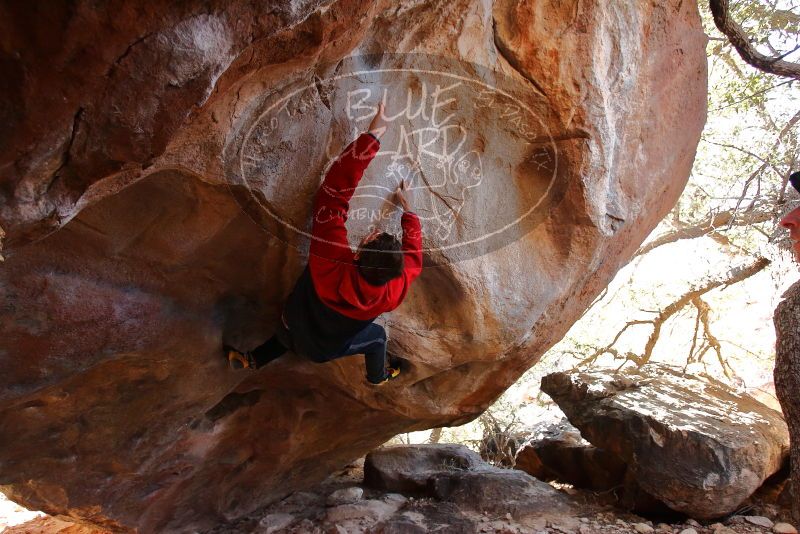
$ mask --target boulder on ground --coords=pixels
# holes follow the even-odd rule
[[[452,503],[427,500],[415,500],[408,503],[405,508],[388,519],[380,523],[377,527],[370,531],[379,534],[426,534],[430,532],[445,534],[474,534],[478,532],[475,522],[461,511],[458,506]]]
[[[327,497],[327,504],[330,506],[336,506],[346,504],[351,504],[361,500],[363,497],[363,489],[359,487],[349,487],[347,488],[343,488],[334,492]]]
[[[776,508],[777,509],[783,508],[791,509],[791,496],[790,461],[787,460],[781,470],[769,477],[753,495],[742,506],[752,509]]]
[[[542,424],[534,427],[529,438],[521,447],[515,457],[515,467],[543,481],[556,481],[571,484],[578,487],[602,491],[620,485],[624,479],[626,464],[621,458],[603,449],[597,448],[583,438],[578,430],[564,417],[560,422]]]
[[[382,448],[371,452],[366,456],[364,467],[364,481],[366,485],[376,489],[414,495],[429,494],[429,483],[433,477],[447,470],[463,470],[478,469],[485,464],[478,454],[461,445],[450,444],[399,446]]]
[[[462,508],[498,514],[510,514],[515,518],[541,514],[556,514],[569,512],[573,506],[568,498],[549,485],[536,479],[521,471],[494,467],[482,461],[476,453],[461,445],[426,444],[382,448],[368,454],[364,465],[365,484],[377,489],[420,495],[454,503]]]
[[[401,507],[402,503],[394,501],[390,502],[386,502],[375,499],[368,499],[348,504],[344,504],[330,508],[327,510],[326,520],[333,523],[340,523],[350,521],[359,521],[367,519],[371,521],[382,521],[390,517]]]
[[[641,368],[617,372],[610,370],[574,373],[554,373],[542,378],[542,390],[552,397],[585,438],[593,444],[619,456],[628,463],[629,473],[641,488],[673,509],[699,519],[709,519],[733,512],[771,475],[780,469],[788,454],[789,439],[787,427],[781,414],[717,381],[684,375],[679,369],[664,365],[650,364]]]

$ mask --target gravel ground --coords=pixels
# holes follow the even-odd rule
[[[339,472],[309,491],[295,493],[283,500],[261,509],[237,521],[217,526],[206,534],[273,533],[300,534],[347,534],[364,533],[387,534],[415,534],[435,531],[440,534],[495,533],[514,534],[602,534],[625,533],[652,534],[759,534],[770,533],[789,534],[798,532],[785,522],[789,512],[770,506],[757,506],[740,515],[735,515],[720,522],[704,524],[688,519],[662,523],[615,509],[603,496],[566,487],[559,488],[572,496],[580,505],[576,514],[570,517],[552,516],[527,517],[515,521],[510,515],[496,516],[459,508],[455,505],[422,498],[418,499],[380,492],[361,486],[363,478],[363,460]],[[97,534],[106,532],[27,510],[7,500],[0,493],[0,532],[7,534],[31,533],[42,534]]]

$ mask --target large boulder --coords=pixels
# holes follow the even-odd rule
[[[548,515],[561,515],[574,511],[574,505],[566,495],[559,492],[549,485],[519,470],[495,467],[483,461],[478,454],[461,445],[443,444],[428,444],[424,445],[403,445],[381,448],[371,452],[366,456],[364,467],[364,481],[366,485],[381,490],[428,497],[454,503],[462,508],[499,515],[511,514],[514,518]]]
[[[732,513],[773,474],[779,470],[788,455],[789,439],[787,427],[781,415],[752,398],[717,381],[686,375],[678,368],[657,364],[648,364],[639,369],[613,370],[549,374],[542,379],[542,390],[554,400],[588,441],[623,459],[628,465],[627,475],[644,491],[673,509],[699,519],[709,519]]]
[[[515,468],[524,471],[541,480],[568,483],[581,488],[603,491],[621,485],[624,479],[627,466],[621,458],[610,452],[594,446],[582,437],[579,430],[569,423],[565,417],[561,421],[541,424],[531,429],[530,436],[515,454]]]
[[[695,3],[435,0],[424,4],[348,0],[131,2],[5,2],[0,9],[0,225],[5,233],[0,274],[0,428],[0,451],[0,486],[22,505],[113,529],[137,528],[140,532],[196,530],[245,513],[320,479],[400,432],[466,422],[476,416],[562,336],[676,201],[688,177],[706,112],[706,40]],[[330,160],[367,124],[384,88],[391,127],[352,204],[351,231],[354,241],[377,219],[396,230],[397,214],[382,203],[400,176],[415,180],[414,202],[423,221],[426,268],[402,306],[385,318],[392,351],[407,358],[409,367],[396,383],[375,389],[365,384],[363,362],[354,357],[319,366],[290,354],[258,372],[229,372],[219,354],[223,340],[250,349],[273,333],[279,309],[307,260],[309,213],[314,192]]]
[[[364,464],[364,483],[370,487],[380,490],[415,495],[433,494],[434,490],[432,486],[436,476],[445,473],[479,470],[487,466],[478,454],[459,444],[425,444],[421,445],[384,447],[371,452],[366,456]]]

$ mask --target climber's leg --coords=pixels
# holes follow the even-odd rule
[[[274,335],[264,343],[252,351],[253,358],[258,369],[281,356],[290,350],[295,350],[293,344],[290,333],[283,315],[281,316]]]
[[[387,369],[387,358],[386,347],[387,339],[385,331],[383,327],[374,323],[373,322],[355,336],[347,348],[340,354],[335,357],[337,358],[349,355],[364,354],[367,374],[367,379],[370,383],[377,384],[382,382],[390,378],[394,378],[398,374],[392,370]]]
[[[261,368],[284,354],[288,349],[282,344],[277,335],[273,335],[272,337],[256,348],[251,352],[256,364],[256,368]]]
[[[291,339],[288,330],[283,322],[280,322],[275,334],[262,344],[251,351],[241,351],[232,347],[227,345],[222,345],[229,363],[230,367],[234,369],[257,369],[262,367],[281,356],[288,351],[291,344]]]

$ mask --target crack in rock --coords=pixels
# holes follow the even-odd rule
[[[524,71],[518,60],[514,58],[512,53],[502,41],[498,34],[496,26],[496,20],[493,16],[492,21],[493,40],[496,48],[499,54],[509,65],[513,69],[534,86],[535,89],[542,95],[546,97],[548,96],[543,87],[529,74]]]

